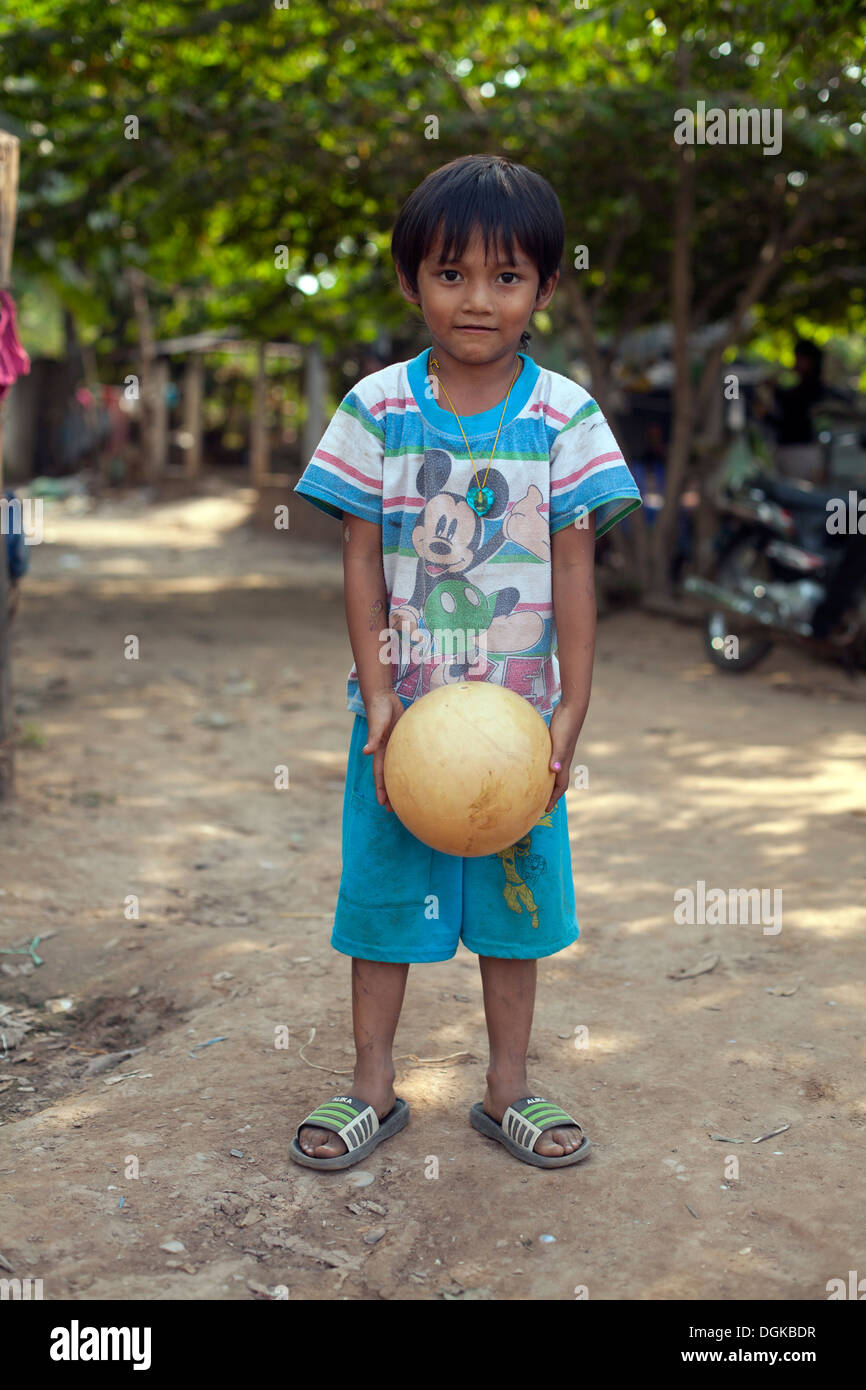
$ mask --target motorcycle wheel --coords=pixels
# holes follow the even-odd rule
[[[705,628],[705,647],[710,660],[716,669],[728,675],[741,675],[757,666],[773,648],[773,641],[751,634],[741,638],[736,626],[739,620],[735,613],[722,609],[708,612]],[[766,556],[748,537],[742,537],[723,558],[717,568],[714,577],[715,583],[746,594],[751,592],[752,581],[769,577]],[[725,656],[726,642],[733,637],[737,640],[737,657]]]

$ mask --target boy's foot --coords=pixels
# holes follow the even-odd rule
[[[567,1125],[546,1131],[537,1139],[532,1151],[543,1157],[561,1157],[578,1149],[583,1142],[584,1136],[576,1126]],[[538,1095],[543,1093],[531,1088],[525,1081],[522,1087],[499,1088],[488,1083],[482,1104],[485,1112],[500,1125],[505,1112],[513,1102],[527,1095]]]
[[[310,1157],[325,1159],[338,1156],[347,1153],[347,1146],[335,1132],[314,1126],[305,1125],[301,1128],[298,1140],[299,1147]],[[394,1108],[396,1097],[392,1084],[382,1084],[378,1089],[367,1085],[356,1086],[354,1082],[347,1093],[373,1106],[380,1121]]]

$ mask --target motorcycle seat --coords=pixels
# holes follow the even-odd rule
[[[836,499],[840,496],[839,490],[799,487],[792,483],[775,477],[763,476],[760,481],[759,485],[771,499],[792,511],[812,511],[825,513],[829,501]]]

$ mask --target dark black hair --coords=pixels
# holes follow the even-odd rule
[[[403,204],[394,227],[391,240],[392,257],[416,293],[418,265],[430,252],[441,229],[443,241],[442,254],[444,259],[461,257],[475,228],[480,226],[487,255],[501,243],[507,255],[513,256],[515,240],[536,266],[541,288],[560,267],[566,230],[561,205],[550,183],[540,174],[498,155],[469,155],[454,160],[429,174]]]

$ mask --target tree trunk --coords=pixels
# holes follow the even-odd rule
[[[710,350],[701,377],[697,392],[698,409],[701,414],[707,408],[712,391],[718,389],[719,377],[725,351],[737,340],[742,329],[749,309],[758,301],[779,268],[786,252],[801,241],[813,217],[813,208],[820,202],[821,194],[819,189],[813,188],[810,202],[801,202],[786,230],[776,238],[770,236],[762,248],[755,266],[739,296],[733,314],[728,322],[726,331]]]
[[[599,346],[591,311],[581,286],[575,279],[569,279],[567,295],[579,332],[583,354],[590,371],[592,394],[598,404],[618,442],[618,424],[610,378],[609,364]],[[609,543],[621,566],[625,577],[643,592],[649,581],[649,536],[644,516],[640,510],[629,517],[630,533],[628,538],[618,525],[609,534]]]
[[[692,283],[692,244],[696,178],[694,150],[690,145],[678,146],[674,215],[674,237],[671,272],[671,313],[673,330],[674,388],[672,435],[667,461],[664,505],[654,527],[651,572],[651,587],[660,594],[667,590],[671,561],[677,537],[679,505],[689,459],[694,417],[694,402],[691,378],[690,347]],[[689,49],[681,41],[676,54],[677,86],[680,106],[686,103],[689,81]]]
[[[134,267],[127,267],[124,276],[129,287],[138,329],[138,361],[140,440],[143,472],[145,481],[151,483],[155,481],[158,455],[156,395],[157,385],[154,372],[155,348],[152,317],[146,290],[146,277],[142,271]]]
[[[8,566],[6,536],[0,526],[0,805],[11,800],[15,790],[14,746],[13,742],[15,721],[12,697],[11,670],[11,633],[8,615],[9,599]],[[2,460],[2,417],[0,417],[0,460]],[[10,508],[6,513],[10,528],[13,523],[13,514]],[[0,499],[3,495],[2,480],[2,466],[0,466]]]
[[[577,279],[568,279],[567,284],[567,296],[578,329],[583,353],[590,373],[593,396],[612,428],[614,424],[609,367],[599,346],[590,308],[582,289]]]
[[[13,742],[15,719],[12,698],[11,656],[11,636],[9,626],[9,594],[7,544],[4,530],[0,526],[0,804],[12,800],[15,788],[14,746]],[[0,287],[8,288],[10,282],[17,204],[19,138],[0,130]],[[3,495],[2,434],[2,405],[0,405],[0,499]],[[13,525],[13,512],[6,509],[7,525]]]

